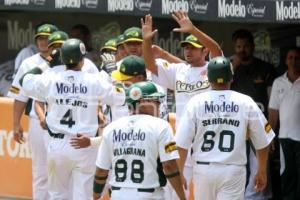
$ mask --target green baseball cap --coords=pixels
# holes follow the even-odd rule
[[[229,60],[221,55],[210,60],[207,68],[208,74],[207,72],[209,82],[210,82],[221,83],[219,84],[225,83],[231,81],[233,77],[233,73],[232,66]]]
[[[118,36],[116,42],[116,47],[117,47],[122,44],[124,43],[124,35],[122,34]]]
[[[111,75],[114,78],[120,81],[124,81],[136,76],[141,75],[146,75],[146,71],[145,66],[144,59],[140,57],[133,55],[131,55],[124,58],[118,70],[114,70]]]
[[[201,48],[204,47],[195,36],[191,34],[191,35],[188,36],[184,39],[186,40],[181,41],[180,44],[182,47],[187,44],[191,44],[193,46],[197,48]]]
[[[124,42],[122,43],[131,42],[129,41],[143,42],[142,33],[141,29],[137,27],[131,27],[124,31],[123,36],[124,34]]]
[[[103,50],[107,50],[106,49],[115,51],[117,50],[116,48],[117,42],[116,44],[117,38],[112,38],[114,39],[109,39],[109,40],[105,42],[104,46],[100,49],[101,53]]]
[[[63,44],[68,38],[69,40],[69,37],[67,33],[63,31],[56,31],[52,33],[48,38],[48,47],[49,47],[54,44]]]
[[[156,86],[153,82],[147,81],[142,81],[144,82],[140,82],[132,84],[126,91],[126,102],[130,104],[133,104],[138,101],[142,99],[158,99],[164,97],[165,95],[164,93],[158,92],[158,90]]]
[[[53,32],[58,31],[58,29],[55,25],[49,24],[44,24],[40,26],[39,26],[36,31],[36,33],[34,37],[37,38],[39,36],[50,36]]]

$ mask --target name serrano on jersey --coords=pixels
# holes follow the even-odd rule
[[[80,100],[72,99],[56,99],[55,101],[57,105],[69,105],[79,107],[87,108],[88,103]]]
[[[210,103],[206,101],[205,102],[205,113],[223,112],[238,112],[239,110],[239,106],[235,104],[234,103],[234,102],[229,103],[229,104],[224,101],[220,104],[215,104],[212,100]]]
[[[210,125],[224,124],[231,125],[237,127],[239,126],[240,122],[241,121],[233,119],[221,118],[210,118],[212,119],[203,120],[202,123],[203,127]]]
[[[142,132],[140,128],[138,132],[134,132],[132,129],[130,132],[122,132],[122,130],[116,131],[117,130],[113,130],[113,140],[114,144],[115,142],[132,141],[144,141],[145,139],[145,132]]]
[[[57,92],[60,94],[69,93],[76,94],[80,93],[82,94],[86,94],[87,92],[87,86],[86,86],[82,84],[77,85],[74,83],[70,84],[60,83],[56,83]]]
[[[199,90],[203,90],[209,88],[210,86],[210,82],[209,84],[208,80],[202,81],[198,81],[195,83],[194,84],[182,82],[183,81],[178,80],[177,82],[176,80],[176,90],[178,93],[185,92],[191,93]]]
[[[145,151],[146,150],[137,148],[129,147],[127,148],[120,148],[114,149],[114,156],[129,155],[135,155],[145,157]]]

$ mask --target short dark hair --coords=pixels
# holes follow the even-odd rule
[[[90,31],[88,27],[85,25],[81,24],[77,24],[73,26],[72,29],[72,30],[76,29],[80,30],[81,33],[86,36],[89,35],[90,35]]]
[[[300,55],[300,47],[296,46],[291,46],[287,48],[286,55],[287,57],[287,54],[291,51],[295,51],[299,53]]]
[[[234,42],[238,39],[247,39],[254,47],[254,38],[252,34],[249,30],[243,29],[239,29],[235,31],[232,35],[232,41],[234,41]]]

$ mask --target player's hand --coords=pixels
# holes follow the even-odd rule
[[[100,56],[100,57],[102,61],[101,67],[100,68],[105,71],[109,74],[111,74],[111,72],[117,69],[115,56],[113,54],[105,53],[101,55]]]
[[[153,38],[157,31],[157,30],[156,28],[153,32],[152,29],[153,22],[152,20],[152,16],[149,14],[145,16],[145,19],[141,18],[142,35],[144,40],[151,40]]]
[[[19,125],[15,127],[14,130],[14,140],[19,143],[21,144],[25,142],[25,139],[23,135],[23,129],[21,125]]]
[[[190,19],[189,18],[186,12],[179,10],[181,11],[175,11],[172,15],[173,19],[180,25],[180,28],[174,28],[173,31],[178,32],[190,33],[193,30],[194,26]]]
[[[90,137],[87,136],[82,134],[78,133],[76,137],[72,137],[70,142],[71,146],[75,148],[76,149],[85,148],[90,146],[91,145],[90,141]]]
[[[255,176],[254,179],[254,185],[255,183],[254,189],[256,192],[260,192],[264,190],[267,184],[267,173],[259,170],[258,171]]]
[[[187,190],[188,189],[187,184],[187,182],[184,176],[183,175],[179,175],[181,176],[181,180],[184,190]]]
[[[93,200],[102,200],[104,198],[101,198],[101,195],[97,193],[93,193]]]

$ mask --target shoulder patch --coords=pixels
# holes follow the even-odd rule
[[[265,125],[265,132],[268,134],[272,128],[270,124],[267,122]]]
[[[167,153],[171,153],[173,151],[177,150],[177,147],[176,142],[172,141],[173,142],[169,142],[169,143],[165,145],[165,152]]]
[[[163,62],[163,66],[164,68],[168,68],[169,66],[167,62]]]

